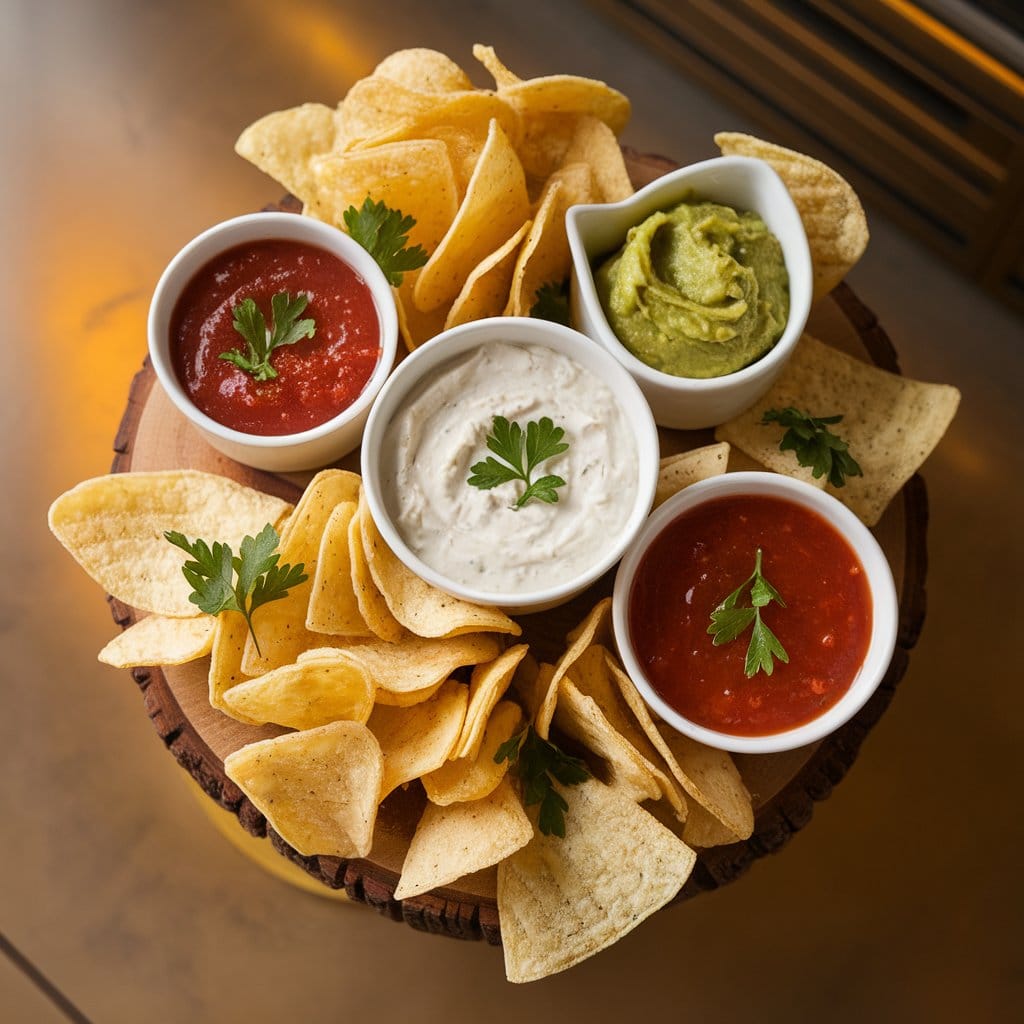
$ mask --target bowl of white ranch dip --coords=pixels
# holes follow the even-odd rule
[[[409,569],[434,586],[465,600],[521,613],[552,607],[577,595],[617,563],[651,511],[660,460],[657,431],[648,403],[630,374],[598,344],[572,329],[543,320],[503,317],[477,321],[448,330],[413,352],[397,368],[374,403],[364,434],[361,459],[364,488],[371,514],[386,543]]]

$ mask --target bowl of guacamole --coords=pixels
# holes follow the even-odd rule
[[[721,157],[669,173],[621,203],[572,207],[567,216],[567,231],[573,258],[572,306],[573,324],[616,356],[640,384],[660,426],[693,429],[717,425],[749,407],[767,390],[787,361],[806,323],[811,297],[811,262],[802,223],[788,192],[772,168],[762,161],[743,157]]]

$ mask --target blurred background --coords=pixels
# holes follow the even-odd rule
[[[1020,852],[1021,663],[1015,640],[1022,566],[1022,265],[1024,169],[1021,15],[1018,3],[889,0],[682,2],[426,2],[1,0],[0,51],[4,339],[0,625],[3,681],[0,876],[0,1019],[5,1021],[406,1020],[616,1020],[654,1013],[701,1021],[999,1021],[1013,1019],[1022,999]],[[873,241],[849,282],[891,335],[906,375],[958,385],[964,401],[949,434],[923,468],[930,498],[928,619],[894,703],[868,738],[852,771],[793,842],[731,886],[658,914],[614,947],[567,973],[521,989],[505,984],[500,950],[428,935],[297,889],[267,874],[211,828],[184,775],[156,737],[129,673],[98,665],[95,654],[116,631],[102,596],[45,530],[47,504],[76,481],[106,472],[132,377],[143,361],[148,297],[166,261],[202,227],[278,199],[279,187],[232,153],[239,130],[264,113],[311,100],[333,103],[390,51],[422,45],[446,51],[485,86],[469,52],[474,41],[489,44],[521,76],[569,72],[609,81],[634,102],[623,143],[686,163],[715,155],[714,131],[749,130],[833,162],[865,196]]]

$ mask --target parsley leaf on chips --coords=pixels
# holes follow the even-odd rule
[[[182,574],[193,588],[188,600],[208,614],[216,615],[225,610],[238,611],[244,616],[258,653],[262,653],[252,626],[252,614],[263,605],[287,596],[289,590],[308,580],[303,563],[279,565],[278,536],[272,525],[267,524],[256,537],[247,536],[241,541],[239,557],[234,557],[230,546],[219,542],[208,543],[200,538],[191,543],[180,531],[165,531],[164,536],[169,542],[185,551],[193,560],[184,562]]]
[[[567,481],[556,475],[545,475],[536,480],[532,479],[533,470],[543,462],[567,450],[570,444],[563,441],[564,429],[555,426],[550,418],[542,417],[538,422],[528,421],[525,434],[519,424],[501,416],[494,416],[491,433],[486,440],[487,446],[502,462],[492,457],[471,466],[471,475],[467,480],[468,484],[486,491],[507,482],[521,479],[526,485],[526,489],[511,508],[516,511],[533,499],[551,504],[559,502],[557,488],[565,486]],[[524,470],[524,440],[526,465]]]
[[[344,222],[350,236],[370,254],[380,267],[390,284],[397,287],[402,284],[404,273],[418,269],[428,261],[428,255],[421,245],[407,248],[408,234],[416,222],[413,217],[403,215],[401,211],[388,208],[383,201],[375,202],[367,195],[360,210],[351,205],[343,214]]]
[[[827,476],[829,483],[838,488],[844,486],[847,477],[863,475],[861,468],[848,451],[848,444],[827,428],[842,421],[843,415],[816,417],[790,406],[783,409],[769,409],[762,415],[761,426],[776,422],[787,429],[779,445],[780,451],[791,450],[795,452],[799,465],[812,468],[813,478]]]
[[[567,755],[551,742],[543,739],[530,726],[501,745],[493,757],[496,764],[507,760],[512,764],[523,784],[523,801],[525,806],[540,804],[538,826],[543,834],[565,838],[565,823],[564,812],[569,807],[564,798],[553,786],[554,780],[565,786],[579,784],[592,776],[582,760]]]
[[[233,327],[247,342],[248,354],[234,349],[220,354],[219,358],[233,363],[259,381],[274,380],[279,374],[269,362],[274,349],[295,343],[305,337],[313,337],[315,333],[315,321],[310,318],[298,320],[310,300],[300,293],[293,299],[288,292],[278,292],[271,299],[273,330],[268,329],[262,312],[252,298],[247,298],[233,308]]]

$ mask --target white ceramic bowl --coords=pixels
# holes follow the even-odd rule
[[[618,568],[613,595],[613,624],[619,652],[626,669],[649,707],[674,729],[708,745],[735,752],[767,753],[793,749],[815,742],[845,724],[869,700],[888,669],[895,646],[898,621],[897,598],[892,574],[885,556],[872,534],[851,511],[830,495],[799,480],[768,472],[729,473],[691,485],[665,502],[650,517]],[[708,501],[735,495],[768,495],[791,501],[819,513],[845,538],[865,569],[872,605],[872,627],[865,659],[846,693],[820,716],[796,728],[764,736],[736,736],[699,725],[679,713],[660,696],[649,681],[636,654],[630,634],[628,608],[635,575],[651,542],[671,523],[688,510]]]
[[[335,461],[359,446],[369,409],[395,362],[398,332],[397,313],[391,288],[377,264],[360,245],[336,228],[313,219],[289,213],[257,213],[238,217],[211,227],[189,242],[168,265],[155,288],[149,311],[148,336],[150,357],[160,383],[173,403],[213,447],[241,463],[273,472],[319,468]],[[380,322],[381,354],[376,367],[360,396],[337,416],[309,430],[285,435],[256,435],[226,427],[199,410],[192,402],[178,378],[170,358],[170,320],[181,292],[204,265],[227,249],[263,239],[282,239],[307,243],[331,252],[352,267],[370,289]]]
[[[388,546],[406,566],[423,579],[450,594],[481,605],[498,606],[514,614],[541,611],[571,599],[614,566],[642,526],[653,503],[659,467],[659,448],[656,425],[642,393],[628,373],[600,347],[575,330],[543,320],[518,317],[497,317],[465,324],[440,334],[416,350],[400,364],[379,395],[367,423],[361,454],[363,485],[372,516]],[[541,589],[513,592],[471,586],[448,577],[426,563],[412,551],[393,522],[380,487],[382,449],[389,422],[425,377],[455,358],[488,343],[501,341],[514,345],[544,346],[571,358],[607,384],[622,409],[633,434],[637,456],[637,485],[628,519],[618,536],[609,538],[607,546],[587,569],[563,583]]]
[[[719,425],[752,405],[766,392],[787,362],[806,324],[812,297],[811,263],[806,237],[798,211],[780,178],[766,162],[752,158],[732,156],[708,160],[668,173],[626,199],[615,204],[574,206],[567,211],[566,224],[573,263],[571,303],[573,325],[599,342],[634,376],[647,398],[658,424],[668,428],[696,429]],[[617,338],[605,316],[594,282],[594,267],[624,244],[628,230],[656,211],[669,209],[691,195],[735,208],[757,212],[781,244],[789,279],[790,309],[784,332],[771,350],[755,362],[729,375],[707,379],[682,378],[654,369],[630,353]]]

